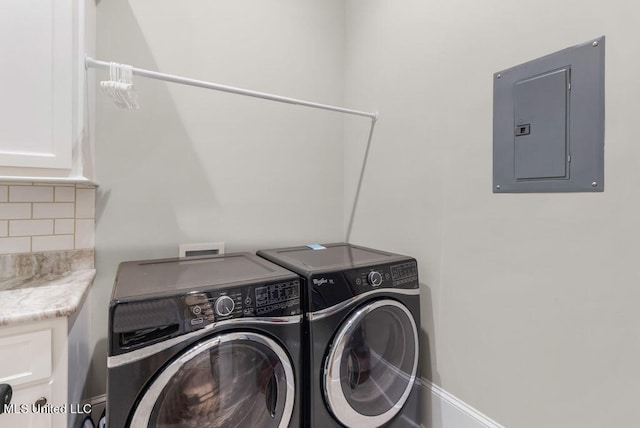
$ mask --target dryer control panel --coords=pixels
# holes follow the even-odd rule
[[[345,275],[348,281],[355,285],[357,290],[363,290],[367,291],[378,288],[417,288],[418,284],[418,273],[417,264],[414,260],[396,264],[375,266],[347,271]]]
[[[417,261],[408,258],[395,263],[376,265],[339,271],[314,273],[308,278],[311,294],[308,310],[312,312],[326,308],[350,299],[358,295],[377,290],[391,289],[415,289],[419,288]]]

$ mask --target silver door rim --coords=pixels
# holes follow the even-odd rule
[[[405,404],[415,382],[419,353],[417,328],[414,318],[408,308],[400,303],[390,299],[385,299],[373,302],[359,309],[344,322],[335,339],[333,347],[325,361],[324,382],[324,392],[328,402],[328,407],[335,417],[343,424],[347,426],[373,426],[377,427],[383,425],[395,417]],[[365,415],[355,410],[348,401],[342,389],[340,370],[341,361],[347,340],[365,316],[375,310],[385,306],[390,306],[400,309],[409,320],[412,327],[414,342],[416,347],[411,376],[405,390],[395,405],[385,412],[379,415],[371,416]]]
[[[131,426],[136,427],[145,427],[149,426],[151,415],[161,393],[170,380],[178,371],[181,367],[201,353],[225,343],[246,340],[264,345],[276,354],[284,369],[286,385],[285,403],[282,418],[277,428],[287,428],[293,414],[295,391],[295,383],[293,370],[291,362],[287,354],[281,346],[273,340],[263,335],[250,332],[232,332],[234,333],[221,334],[205,341],[190,349],[166,367],[145,392],[142,399],[136,408],[132,419]]]

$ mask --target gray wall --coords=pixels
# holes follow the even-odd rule
[[[139,111],[118,110],[101,92],[97,95],[96,148],[98,182],[96,232],[97,276],[93,291],[94,395],[104,393],[106,358],[107,309],[117,264],[124,260],[178,256],[178,243],[225,241],[229,252],[306,242],[338,241],[344,239],[343,210],[343,117],[338,114],[139,78],[135,80],[141,106]],[[97,57],[129,64],[139,67],[330,104],[342,104],[343,82],[344,13],[341,1],[304,2],[284,0],[274,2],[228,1],[141,1],[109,0],[98,4]],[[98,80],[107,80],[107,72],[98,71]]]
[[[640,204],[633,194],[640,181],[639,152],[632,124],[638,115],[640,62],[636,55],[638,5],[620,0],[607,3],[544,0],[536,3],[483,1],[404,1],[360,0],[309,2],[134,1],[101,1],[98,8],[98,56],[178,74],[380,112],[352,234],[352,242],[415,255],[421,266],[425,376],[507,427],[631,427],[639,417],[635,400],[639,396],[640,322],[637,312]],[[367,120],[344,119],[339,115],[138,79],[141,111],[119,111],[102,96],[97,97],[97,172],[99,180],[96,241],[98,276],[94,291],[95,393],[103,391],[107,303],[116,266],[120,260],[174,255],[180,242],[226,240],[229,250],[250,250],[263,246],[341,240],[348,220],[366,141]],[[601,194],[494,195],[491,191],[492,73],[603,34],[607,35],[605,192]]]
[[[640,62],[637,54],[639,3],[616,0],[606,3],[591,1],[416,1],[348,0],[346,12],[346,103],[377,106],[381,114],[371,151],[353,232],[354,242],[411,254],[419,258],[423,288],[422,311],[426,375],[434,382],[507,427],[590,428],[635,426],[640,415],[636,401],[640,394],[640,317],[636,306],[640,299],[638,258],[640,204],[636,195],[640,182],[640,146],[633,126],[638,116]],[[607,35],[606,70],[606,191],[601,194],[492,194],[492,73],[601,35]],[[352,137],[346,124],[347,165],[357,164],[362,141]],[[347,169],[345,183],[353,182],[353,174]],[[347,199],[354,189],[347,186]]]

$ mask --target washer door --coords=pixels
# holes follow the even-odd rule
[[[349,427],[371,427],[384,425],[398,413],[406,402],[415,381],[419,351],[417,326],[409,310],[403,305],[393,300],[387,299],[370,303],[355,311],[342,325],[325,360],[324,392],[329,409],[342,424]]]
[[[182,354],[161,371],[145,392],[133,415],[131,427],[154,427],[158,428],[199,427],[224,428],[249,427],[284,428],[288,426],[293,412],[295,389],[294,375],[291,363],[284,349],[271,339],[259,334],[246,332],[223,334],[199,343]]]

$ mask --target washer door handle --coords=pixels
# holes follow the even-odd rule
[[[349,383],[352,392],[354,392],[360,382],[360,365],[357,357],[355,356],[353,351],[348,354],[347,368]]]
[[[277,380],[273,372],[269,379],[266,389],[265,399],[265,403],[271,417],[275,419],[276,413],[277,399],[278,395],[278,391]]]

